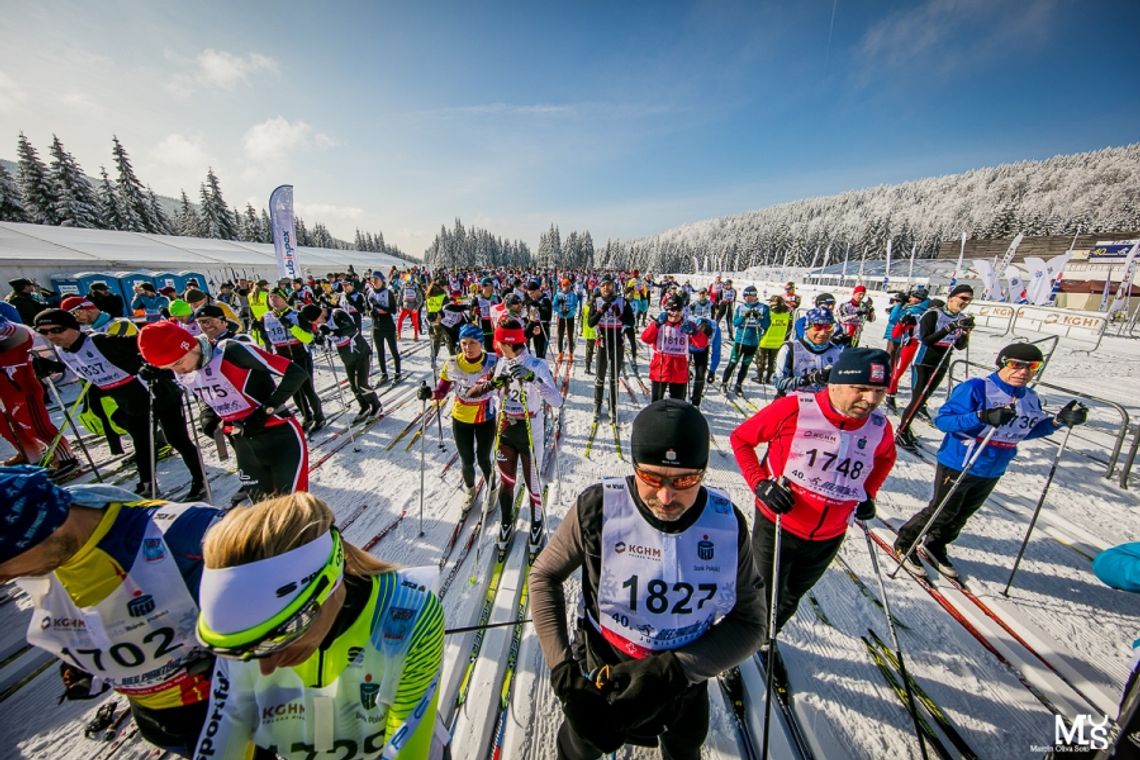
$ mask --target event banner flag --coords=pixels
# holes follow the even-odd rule
[[[1108,310],[1109,315],[1121,310],[1126,310],[1131,295],[1132,283],[1135,275],[1137,260],[1137,254],[1140,249],[1140,243],[1136,243],[1131,248],[1126,261],[1124,274],[1114,299]]]
[[[1025,285],[1020,269],[1014,265],[1009,265],[1004,273],[1009,286],[1006,300],[1010,303],[1023,304],[1028,302],[1027,293]]]
[[[960,251],[955,268],[950,278],[949,287],[952,290],[957,284],[958,278],[961,274],[965,248],[967,238],[967,234],[964,230],[961,238]],[[912,253],[912,261],[913,259],[913,251]]]
[[[281,185],[272,192],[269,201],[270,219],[272,236],[278,267],[279,277],[287,277],[291,279],[301,277],[301,265],[297,256],[294,221],[293,185]]]
[[[1051,288],[1047,273],[1047,263],[1042,259],[1034,257],[1026,257],[1024,261],[1029,273],[1029,282],[1026,288],[1028,302],[1037,305],[1044,303],[1043,299],[1047,299]]]
[[[888,289],[889,285],[891,264],[892,244],[893,240],[892,238],[888,238],[886,249],[886,255],[884,275],[882,287],[884,291]]]
[[[984,293],[983,300],[992,301],[1001,301],[1001,287],[999,278],[997,273],[990,262],[982,259],[976,259],[974,262],[974,267],[978,274],[984,288]]]
[[[1041,302],[1047,305],[1055,302],[1058,293],[1060,292],[1061,282],[1063,278],[1063,271],[1072,255],[1070,251],[1052,258],[1047,263],[1047,275],[1049,282],[1049,288],[1046,299]]]

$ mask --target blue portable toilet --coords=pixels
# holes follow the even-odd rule
[[[75,275],[78,280],[81,295],[85,295],[90,292],[91,286],[97,283],[101,283],[105,285],[110,293],[118,296],[124,300],[124,307],[128,306],[130,299],[123,291],[118,277],[112,274],[97,272],[82,272]]]
[[[198,289],[204,292],[208,295],[212,295],[210,291],[208,278],[202,273],[191,271],[184,271],[177,273],[183,283],[183,289],[190,287],[190,280],[196,280]]]
[[[70,295],[81,295],[83,291],[80,290],[81,286],[77,276],[57,274],[58,275],[51,275],[50,280],[53,290],[59,295],[61,299]]]
[[[131,271],[116,272],[114,276],[118,279],[120,290],[123,294],[125,307],[130,311],[130,304],[135,295],[134,288],[136,284],[144,282],[154,285],[154,281],[151,276],[141,272]]]
[[[177,293],[181,293],[185,290],[184,282],[184,278],[173,272],[153,272],[152,279],[157,290],[167,287],[173,287]]]

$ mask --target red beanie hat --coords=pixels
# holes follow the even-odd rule
[[[509,327],[503,326],[501,322],[495,329],[494,334],[494,340],[499,343],[510,345],[516,345],[526,343],[525,333],[522,327]]]
[[[853,293],[865,293],[866,291],[866,287],[862,285],[858,285],[853,288]]]
[[[140,331],[138,339],[139,351],[146,362],[157,367],[163,367],[179,360],[197,345],[196,339],[184,328],[172,321],[165,320],[145,325]]]

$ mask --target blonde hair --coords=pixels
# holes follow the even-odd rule
[[[203,545],[205,566],[213,569],[241,565],[282,554],[317,538],[334,526],[335,515],[326,503],[308,492],[295,493],[265,500],[251,506],[231,510],[207,532]],[[383,561],[344,540],[345,575],[364,577],[382,574],[396,569],[395,565]]]

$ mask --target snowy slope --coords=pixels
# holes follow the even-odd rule
[[[1113,701],[1129,667],[1129,644],[1140,629],[1140,605],[1135,597],[1105,588],[1089,571],[1089,553],[1123,541],[1140,539],[1138,496],[1104,478],[1104,434],[1073,437],[1008,600],[1000,593],[1057,446],[1048,439],[1027,444],[987,505],[975,515],[951,551],[977,595],[1011,611],[1063,674],[1096,702]],[[839,557],[866,584],[867,595],[836,562],[786,628],[782,644],[798,714],[825,746],[843,747],[851,758],[919,757],[908,714],[875,666],[860,638],[870,628],[887,641],[883,614],[870,598],[878,595],[863,534],[853,527]],[[371,549],[377,555],[405,565],[435,565],[459,515],[459,467],[444,469],[455,450],[445,420],[441,450],[435,428],[428,428],[424,451],[427,465],[422,538],[419,534],[419,446],[405,450],[412,433],[389,451],[384,449],[421,409],[414,398],[394,408],[405,392],[397,389],[382,397],[391,413],[358,441],[359,453],[346,445],[310,474],[312,491],[331,503],[350,541],[366,546],[406,509],[409,514]],[[1053,738],[1053,715],[1022,682],[1035,659],[1026,653],[1010,667],[992,654],[913,580],[904,573],[886,583],[911,673],[981,758],[1038,757]],[[0,740],[12,757],[83,758],[107,756],[112,745],[82,738],[82,726],[101,702],[55,705],[60,688],[52,666],[5,698]],[[600,428],[589,460],[582,456],[590,421],[593,378],[583,373],[581,344],[572,375],[556,472],[548,497],[548,528],[552,532],[577,494],[602,476],[628,474],[630,465],[617,459],[609,427]],[[525,626],[505,730],[506,758],[552,758],[560,716],[534,634]],[[1046,381],[1098,390],[1126,402],[1135,381],[1140,344],[1110,337],[1093,357],[1060,350],[1047,370]],[[460,725],[464,739],[453,748],[457,758],[483,758],[491,739],[491,714],[497,703],[508,628],[489,630]],[[728,434],[744,417],[714,391],[703,405],[718,445],[711,454],[709,484],[724,488],[751,518],[751,499],[729,449]],[[879,500],[882,517],[896,527],[929,499],[933,467],[929,462],[903,453]],[[27,624],[26,600],[18,597],[0,605],[0,662],[0,690],[46,663],[34,650],[19,653],[20,633]],[[448,626],[470,625],[478,616],[493,553],[488,545],[475,569],[473,551],[444,600]],[[708,757],[739,757],[736,739],[718,690],[714,688]],[[453,695],[467,660],[471,634],[449,636],[442,694]],[[217,501],[223,502],[238,484],[210,447],[206,453]],[[976,333],[970,358],[988,362],[1009,339]],[[622,449],[628,455],[629,423],[637,409],[623,387],[620,399]],[[415,381],[431,377],[425,349],[419,347],[405,362]],[[182,484],[189,479],[177,458],[160,463],[161,483]],[[505,600],[511,581],[505,578],[491,622],[509,620],[515,605]],[[153,755],[133,737],[111,756],[121,758]],[[919,422],[914,430],[933,452],[939,439],[933,430]],[[626,748],[618,757],[656,757],[655,751]],[[866,329],[864,343],[877,345],[881,322]],[[319,371],[318,388],[330,388],[333,382],[327,368]],[[763,390],[752,383],[745,388],[756,403],[763,404]],[[1107,427],[1110,417],[1096,407],[1092,422]],[[310,457],[314,463],[336,442],[318,445]],[[1063,404],[1063,393],[1048,393],[1051,408]],[[440,709],[450,718],[452,705],[444,698]],[[514,554],[507,566],[517,568],[522,553]],[[339,401],[329,400],[325,411],[339,410]],[[884,570],[893,567],[885,554],[879,554]],[[94,445],[92,454],[106,456],[105,447]],[[639,365],[647,366],[647,353],[639,350]]]

